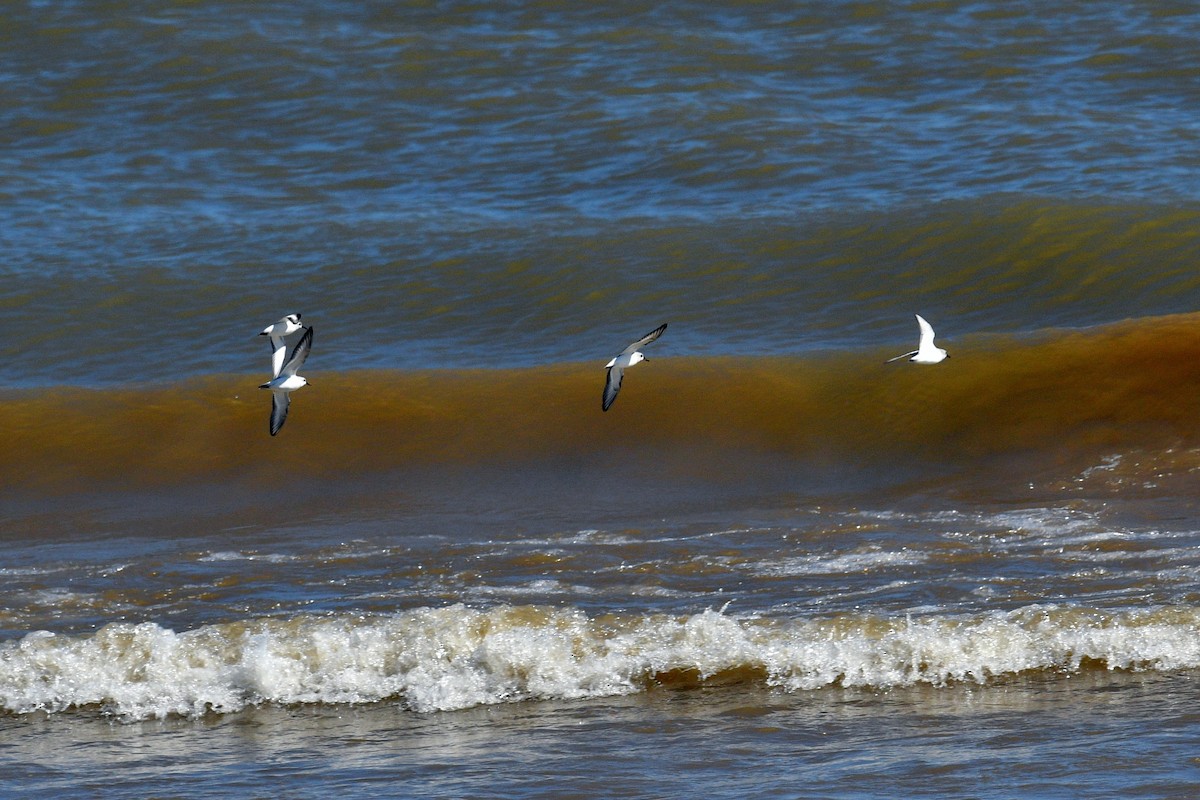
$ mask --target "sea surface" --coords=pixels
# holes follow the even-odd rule
[[[1180,1],[633,2],[59,0],[4,3],[0,20],[0,797],[145,798],[1193,798],[1200,795],[1200,42],[1200,8]],[[270,348],[259,330],[294,311],[313,329],[313,347],[285,427],[268,435]],[[607,360],[665,321],[607,414],[600,407]],[[916,313],[931,321],[951,358],[935,366],[886,361],[917,346]]]

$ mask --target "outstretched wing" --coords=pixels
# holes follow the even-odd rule
[[[634,353],[642,347],[658,339],[667,328],[667,323],[665,323],[631,344],[622,351],[621,355],[626,355]]]
[[[286,344],[284,338],[280,336],[271,335],[269,340],[272,351],[272,377],[278,377],[283,366],[286,354]]]
[[[607,411],[615,400],[620,389],[623,378],[623,370],[616,367],[609,367],[607,375],[606,384],[604,390],[602,405],[602,410]]]
[[[906,358],[910,358],[916,355],[919,351],[914,350],[898,356],[888,359],[883,363],[891,363],[898,360]]]
[[[282,368],[281,373],[290,376],[295,375],[298,370],[303,364],[310,352],[313,338],[313,327],[308,327],[294,349],[288,361]]]
[[[288,413],[290,402],[290,393],[282,390],[272,390],[272,408],[270,420],[270,434],[274,437],[281,428],[286,420]]]
[[[932,327],[924,318],[917,314],[916,317],[920,330],[919,349],[926,349],[933,346],[934,332]]]

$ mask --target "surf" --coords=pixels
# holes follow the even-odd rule
[[[919,685],[986,684],[1029,673],[1071,674],[1087,669],[1168,671],[1200,667],[1200,648],[1193,634],[1200,612],[1191,607],[1116,611],[1048,605],[972,615],[894,616],[850,613],[821,618],[779,618],[731,615],[710,609],[690,615],[586,614],[572,607],[503,606],[481,609],[455,605],[416,608],[392,614],[250,619],[176,632],[153,623],[112,623],[85,637],[36,632],[0,645],[0,708],[14,714],[95,710],[127,721],[231,713],[262,704],[363,704],[389,702],[423,713],[530,700],[594,698],[647,692],[659,687],[715,686],[747,682],[795,693],[833,686],[879,689]]]

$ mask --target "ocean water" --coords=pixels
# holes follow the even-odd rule
[[[1191,798],[1200,793],[1200,494],[1200,120],[1200,10],[1174,2],[476,3],[472,2],[11,2],[0,13],[0,796],[233,797]],[[293,311],[314,328],[314,346],[285,428],[269,436],[269,350],[258,330]],[[604,363],[661,322],[670,324],[603,413]],[[933,367],[884,361],[916,346],[916,312],[931,320],[952,358]]]

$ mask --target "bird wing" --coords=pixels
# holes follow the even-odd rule
[[[916,317],[920,330],[919,349],[925,349],[933,345],[934,331],[931,325],[922,317],[918,314]]]
[[[313,336],[313,327],[308,327],[294,349],[288,361],[282,368],[280,373],[289,376],[293,376],[303,364],[310,353]]]
[[[290,393],[283,390],[272,390],[272,408],[270,420],[270,434],[274,437],[281,428],[286,420],[288,413],[290,402]]]
[[[280,336],[270,335],[270,344],[272,351],[272,377],[278,377],[283,366],[286,354],[286,344],[284,338]]]
[[[622,351],[621,355],[627,355],[635,352],[642,347],[654,341],[661,336],[667,327],[667,323],[665,323],[631,344]]]
[[[916,355],[920,351],[914,350],[887,360],[883,363],[891,363],[898,360],[906,358],[910,358]]]
[[[608,369],[602,404],[602,410],[607,411],[615,400],[620,389],[623,378],[623,369],[616,367],[611,367]]]

